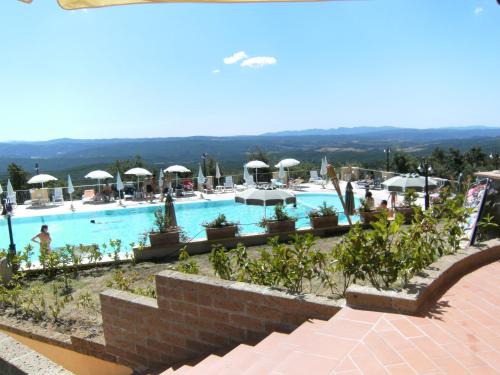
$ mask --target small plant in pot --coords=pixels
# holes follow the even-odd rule
[[[259,224],[260,227],[266,228],[266,233],[294,232],[295,228],[296,218],[289,215],[282,204],[275,205],[274,214],[271,218],[267,219],[263,218]]]
[[[327,205],[324,201],[317,209],[310,211],[308,215],[310,219],[311,225],[314,229],[318,229],[325,228],[334,227],[338,225],[338,211],[335,207]]]
[[[170,216],[166,214],[168,211],[167,207],[168,203],[168,198],[165,204],[165,210],[159,209],[155,211],[154,216],[155,216],[154,225],[153,229],[150,231],[149,236],[151,246],[156,246],[170,244],[176,244],[180,242],[181,232],[182,232],[181,228],[177,226],[172,224]]]
[[[404,196],[403,201],[401,206],[395,208],[395,210],[403,215],[406,223],[411,223],[412,219],[414,215],[414,211],[417,206],[416,203],[418,195],[414,189],[406,189]]]
[[[238,223],[234,222],[228,221],[225,215],[221,213],[216,218],[209,222],[204,223],[203,226],[205,227],[207,239],[212,240],[228,238],[235,238],[239,230]]]

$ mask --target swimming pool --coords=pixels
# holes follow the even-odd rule
[[[55,248],[69,244],[73,245],[86,244],[99,244],[107,243],[113,239],[121,239],[125,253],[130,250],[130,243],[137,243],[141,235],[152,228],[154,219],[154,211],[161,207],[157,205],[149,205],[138,207],[66,214],[29,217],[13,217],[13,232],[16,245],[19,250],[25,247],[33,236],[38,233],[42,224],[47,224],[53,241],[51,246]],[[232,200],[186,202],[175,205],[178,223],[184,230],[189,238],[205,239],[205,232],[202,223],[212,220],[220,213],[225,214],[228,220],[239,222],[242,234],[259,233],[264,231],[257,224],[262,218],[264,209],[260,206],[249,206],[237,203]],[[336,194],[320,193],[299,193],[297,197],[297,207],[287,206],[287,211],[292,215],[298,218],[297,229],[310,226],[307,214],[310,210],[321,205],[324,201],[342,211],[340,200]],[[7,224],[5,219],[0,219],[0,248],[6,249],[8,245]],[[267,207],[267,217],[273,214],[274,207]],[[339,223],[347,222],[344,214],[340,214]],[[38,259],[38,250],[35,246],[34,258]]]

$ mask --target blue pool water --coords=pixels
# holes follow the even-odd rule
[[[121,239],[124,246],[124,251],[129,251],[131,242],[137,243],[141,235],[152,228],[154,219],[154,211],[160,207],[156,205],[146,205],[138,207],[89,212],[73,213],[20,218],[12,217],[14,237],[17,248],[21,249],[28,244],[33,236],[38,233],[42,224],[47,224],[53,241],[51,246],[55,248],[69,244],[73,245],[84,244],[100,244],[107,243],[112,239]],[[202,223],[214,219],[220,213],[224,213],[229,220],[239,222],[242,234],[257,233],[264,231],[256,224],[261,220],[264,210],[261,206],[248,206],[236,203],[231,199],[221,201],[204,201],[189,203],[175,204],[178,223],[184,230],[189,238],[206,238]],[[336,194],[322,194],[304,193],[297,195],[297,207],[287,206],[287,211],[292,215],[299,218],[297,224],[298,228],[310,226],[307,214],[310,210],[321,205],[324,201],[342,211],[340,200]],[[3,217],[0,221],[0,248],[6,249],[8,245],[8,234],[6,221]],[[273,214],[274,207],[267,207],[267,217]],[[346,219],[344,215],[340,214],[339,220],[342,224]],[[36,247],[34,257],[38,258]],[[95,219],[96,225],[90,222]]]

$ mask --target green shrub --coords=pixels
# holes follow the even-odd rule
[[[211,221],[203,223],[203,226],[207,228],[222,228],[230,226],[235,226],[239,225],[235,222],[228,221],[225,215],[226,214],[220,213],[218,216]]]
[[[180,272],[191,274],[198,274],[199,272],[199,267],[195,260],[191,258],[191,257],[187,251],[186,247],[185,246],[180,250],[179,257],[179,262],[177,265],[176,269]]]
[[[322,205],[320,205],[317,209],[311,210],[308,214],[309,217],[324,217],[337,216],[338,214],[338,210],[334,206],[328,205],[327,204],[325,200]]]

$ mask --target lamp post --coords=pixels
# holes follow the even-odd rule
[[[12,206],[9,198],[8,197],[4,199],[3,198],[2,204],[3,208],[2,213],[2,215],[6,215],[7,219],[8,230],[10,243],[9,246],[9,256],[11,260],[16,253],[16,248],[13,237],[12,224],[11,220],[12,210]]]
[[[39,164],[37,163],[35,163],[35,169],[34,167],[35,171],[35,175],[38,175],[39,173]]]
[[[428,176],[430,171],[431,173],[432,169],[432,168],[428,161],[425,159],[423,159],[420,164],[418,168],[418,169],[421,174],[424,173],[425,179],[424,204],[425,210],[428,210],[430,205],[429,199],[429,195]]]
[[[386,155],[386,171],[389,171],[390,157],[391,149],[390,147],[386,147],[384,150],[384,152]]]
[[[208,155],[205,151],[202,155],[203,165],[203,169],[205,177],[207,177],[206,160],[208,156]]]
[[[490,154],[489,157],[493,162],[495,167],[495,170],[498,170],[499,168],[500,155],[495,148]]]

